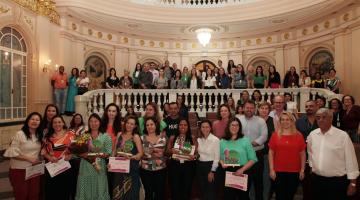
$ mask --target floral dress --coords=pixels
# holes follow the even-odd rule
[[[114,183],[112,191],[113,196],[113,200],[132,200],[139,199],[140,182],[139,169],[139,161],[135,160],[130,160],[130,173],[114,173],[113,178],[113,183]],[[122,136],[120,136],[116,145],[116,151],[119,152],[129,153],[135,156],[138,152],[136,145],[132,137],[125,141]]]
[[[110,198],[108,190],[107,169],[105,159],[101,158],[95,158],[98,168],[88,161],[82,158],[81,160],[78,178],[76,195],[75,200],[109,200]],[[93,146],[97,149],[96,153],[105,153],[110,155],[112,151],[112,142],[110,137],[106,134],[100,134],[97,138],[92,141]]]

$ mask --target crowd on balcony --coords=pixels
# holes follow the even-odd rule
[[[359,142],[360,107],[356,105],[353,96],[345,95],[342,100],[332,99],[327,109],[321,100],[308,100],[305,105],[306,114],[299,116],[294,114],[291,107],[286,107],[286,97],[280,95],[274,97],[272,103],[261,101],[261,96],[254,94],[254,101],[244,95],[236,109],[232,98],[218,107],[216,120],[201,119],[197,125],[189,123],[189,109],[184,105],[182,96],[178,96],[177,102],[171,102],[165,106],[162,116],[157,104],[151,102],[146,105],[144,113],[136,113],[129,107],[126,116],[121,116],[120,108],[114,103],[107,105],[103,117],[92,113],[85,128],[83,117],[79,114],[74,114],[68,129],[56,105],[51,104],[46,107],[43,116],[36,112],[29,114],[22,129],[14,137],[4,155],[11,158],[9,175],[16,199],[82,199],[86,200],[97,199],[139,199],[140,187],[144,187],[145,199],[190,199],[195,183],[201,199],[252,199],[257,200],[270,199],[275,193],[276,199],[293,199],[299,184],[302,183],[304,199],[345,199],[355,194],[359,169],[352,141]],[[71,167],[52,178],[45,168],[45,175],[38,176],[25,180],[26,168],[43,160],[49,163],[69,161]],[[129,161],[129,172],[108,172],[110,157],[119,157]],[[247,190],[226,186],[225,181],[232,175],[241,177],[248,176]],[[75,151],[74,145],[88,137],[85,143],[85,152]]]

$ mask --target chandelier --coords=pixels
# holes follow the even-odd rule
[[[208,43],[209,44],[212,34],[213,30],[209,28],[200,28],[195,31],[197,35],[197,38],[200,43],[201,44],[205,47]]]

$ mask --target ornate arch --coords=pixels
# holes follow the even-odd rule
[[[138,59],[138,63],[144,64],[145,63],[154,63],[158,65],[162,63],[163,63],[162,59],[154,56],[147,56],[143,58],[139,60]]]
[[[332,47],[328,45],[323,45],[319,46],[316,46],[309,49],[307,51],[305,54],[306,55],[303,63],[306,68],[309,72],[309,76],[313,76],[315,72],[320,71],[322,66],[318,66],[321,65],[327,65],[327,68],[331,68],[333,66],[334,58],[334,52]],[[327,60],[322,63],[318,63],[320,64],[318,65],[314,63],[311,63],[315,56],[322,53],[324,54],[324,60],[326,55],[327,56],[328,56],[330,60]],[[321,61],[322,60],[318,61],[321,62]]]
[[[275,65],[276,62],[274,58],[270,56],[266,55],[255,55],[249,58],[247,62],[245,66],[246,66],[246,70],[251,66],[255,67],[254,68],[258,67],[254,65],[260,65],[264,68],[263,69],[264,74],[268,74],[269,66],[271,65]]]
[[[85,61],[84,66],[90,80],[89,89],[95,89],[104,88],[104,84],[105,82],[107,69],[110,65],[109,61],[105,55],[97,51],[93,51],[87,55]]]
[[[192,63],[192,65],[194,65],[200,62],[201,61],[206,60],[211,62],[215,64],[215,67],[218,61],[219,60],[215,57],[211,56],[206,56],[208,57],[197,57],[191,61]]]

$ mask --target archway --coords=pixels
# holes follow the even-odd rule
[[[309,73],[312,78],[316,72],[320,72],[322,74],[327,71],[328,71],[332,68],[334,68],[334,60],[333,56],[331,52],[325,49],[316,50],[311,54],[309,55],[312,55],[309,60]]]
[[[273,65],[267,58],[261,57],[257,57],[255,58],[250,62],[249,63],[247,67],[248,69],[248,67],[253,66],[255,71],[257,66],[262,66],[264,74],[264,75],[268,76],[269,67],[272,65]]]
[[[90,55],[86,60],[85,65],[85,69],[90,80],[89,89],[90,90],[104,88],[104,82],[106,78],[106,69],[107,67],[104,60],[99,56],[95,55]]]
[[[202,72],[205,68],[205,66],[208,66],[211,70],[212,68],[212,70],[216,68],[216,65],[212,62],[208,60],[202,60],[200,61],[195,64],[195,68],[199,71]]]

